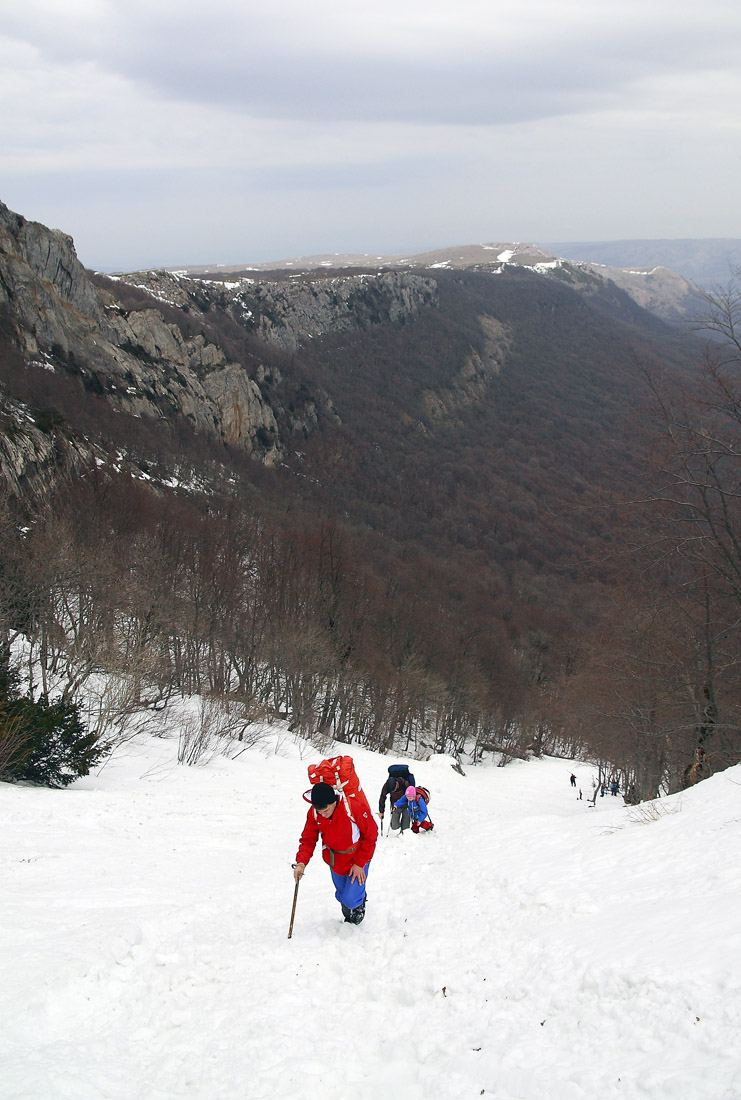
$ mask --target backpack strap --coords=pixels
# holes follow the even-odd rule
[[[342,799],[352,824],[357,826],[350,804],[350,802],[345,791],[344,786],[340,779],[339,769],[337,766],[335,773],[335,789],[341,799]]]

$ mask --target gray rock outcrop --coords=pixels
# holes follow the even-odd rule
[[[481,351],[472,351],[446,389],[435,391],[426,391],[423,396],[423,406],[430,421],[442,421],[458,409],[482,400],[493,379],[502,369],[513,341],[513,334],[510,328],[492,317],[483,314],[479,319],[484,339]]]
[[[365,330],[379,324],[406,323],[425,309],[437,305],[437,287],[433,279],[412,273],[384,272],[374,275],[358,274],[329,278],[319,275],[294,281],[261,282],[245,277],[232,280],[190,278],[176,272],[157,271],[118,276],[121,280],[174,307],[190,310],[216,308],[228,313],[241,327],[267,344],[294,353],[301,344],[326,334]]]
[[[105,394],[113,406],[134,415],[154,418],[178,414],[187,418],[198,431],[210,432],[270,465],[283,457],[290,432],[309,434],[323,416],[338,419],[329,397],[318,390],[281,406],[276,390],[281,372],[261,363],[260,347],[292,353],[303,343],[328,333],[357,331],[377,324],[402,323],[436,303],[437,288],[433,280],[394,272],[289,282],[195,280],[173,272],[143,272],[111,279],[93,278],[80,263],[69,235],[26,220],[0,203],[0,306],[11,319],[17,343],[26,361],[77,374],[87,386]],[[127,301],[127,287],[139,295],[136,301]],[[249,354],[238,351],[251,340]]]
[[[93,456],[93,449],[84,441],[72,439],[39,429],[26,409],[20,403],[0,398],[0,485],[4,491],[20,496],[29,491],[38,497],[62,473],[73,473],[85,467]]]

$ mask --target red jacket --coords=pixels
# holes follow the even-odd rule
[[[338,874],[344,876],[349,874],[353,864],[364,867],[373,856],[378,836],[378,828],[366,800],[354,799],[352,808],[355,822],[350,819],[344,801],[340,798],[331,817],[327,818],[320,816],[313,807],[309,810],[296,857],[296,863],[307,864],[311,858],[318,840],[321,835],[323,860]]]

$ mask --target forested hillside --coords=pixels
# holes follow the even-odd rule
[[[119,696],[101,703],[100,729],[109,735],[128,708],[160,705],[175,691],[212,697],[225,733],[252,717],[282,714],[314,740],[358,742],[374,748],[480,756],[566,751],[589,756],[637,799],[676,789],[738,758],[738,470],[737,361],[718,350],[733,346],[727,323],[713,352],[647,313],[614,284],[591,280],[586,290],[531,270],[320,273],[198,280],[160,271],[110,279],[84,271],[68,239],[6,212],[0,259],[1,468],[4,485],[0,521],[0,614],[7,661],[14,639],[26,638],[40,694],[61,671],[69,698],[98,669],[119,674]],[[713,450],[696,433],[714,419]]]

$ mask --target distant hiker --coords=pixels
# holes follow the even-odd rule
[[[424,788],[420,788],[410,785],[401,798],[394,803],[394,808],[402,811],[406,809],[412,822],[411,826],[412,832],[417,833],[421,830],[427,831],[434,827],[429,817],[427,802],[429,798],[429,794]],[[424,798],[427,793],[427,799]]]
[[[294,869],[294,879],[298,882],[313,854],[317,841],[321,836],[323,860],[329,865],[337,899],[340,903],[345,922],[360,924],[365,916],[367,874],[378,836],[378,827],[365,798],[354,806],[352,816],[346,799],[340,797],[330,783],[318,782],[311,788],[311,804],[301,836]]]
[[[570,777],[570,782],[572,787],[576,787],[577,781],[575,774],[572,773]]]
[[[619,785],[616,779],[613,779],[610,786],[610,791],[613,796],[617,796],[619,792]]]
[[[389,775],[381,790],[379,801],[379,814],[383,828],[383,822],[387,798],[390,802],[391,810],[390,826],[393,831],[399,830],[404,831],[410,827],[411,820],[408,806],[405,802],[401,808],[396,808],[395,802],[401,798],[408,787],[414,785],[415,780],[407,765],[393,765],[388,768]]]

